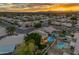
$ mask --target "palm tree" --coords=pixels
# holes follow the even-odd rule
[[[7,33],[10,35],[14,34],[16,30],[15,26],[8,26],[10,27],[6,27]]]

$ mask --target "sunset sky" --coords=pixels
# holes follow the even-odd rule
[[[22,3],[0,3],[0,12],[42,12],[55,11],[62,11],[66,12],[73,11],[79,11],[79,4],[75,3],[77,4],[65,3],[67,4],[60,4],[56,3],[58,4],[54,3],[24,3],[26,4]]]

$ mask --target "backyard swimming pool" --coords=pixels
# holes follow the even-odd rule
[[[68,43],[63,42],[59,42],[58,44],[57,42],[56,48],[62,49],[63,48],[69,48],[69,47]]]
[[[48,39],[49,44],[50,43],[54,41],[55,39],[55,37],[49,36]]]

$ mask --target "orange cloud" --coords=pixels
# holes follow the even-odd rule
[[[79,4],[29,4],[29,6],[27,5],[26,4],[24,8],[18,8],[17,5],[11,5],[7,6],[9,5],[5,6],[5,4],[3,8],[1,5],[0,10],[2,12],[39,12],[44,11],[42,12],[53,11],[65,11],[63,12],[68,11],[79,11]]]

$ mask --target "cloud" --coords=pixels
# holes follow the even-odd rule
[[[4,4],[6,3],[2,4],[0,4],[0,11],[3,12],[37,12],[44,11],[42,12],[46,11],[44,12],[51,11],[79,11],[79,4],[75,3],[77,4],[70,3],[72,4],[67,3],[63,4],[49,3],[12,3],[6,4],[8,3]]]

